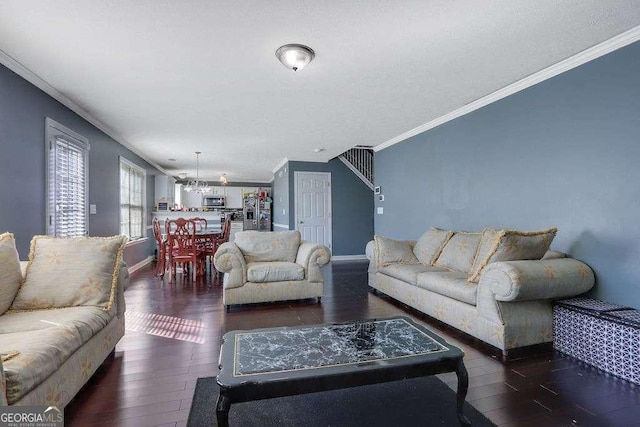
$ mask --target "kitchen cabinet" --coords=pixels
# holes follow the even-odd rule
[[[211,192],[207,194],[218,196],[226,196],[225,191],[226,187],[222,186],[211,186],[212,192]]]
[[[242,187],[226,187],[225,198],[226,208],[231,209],[241,209],[243,206],[243,191]]]
[[[246,196],[257,194],[259,187],[242,187],[243,197],[248,197]]]
[[[182,203],[184,207],[189,208],[196,208],[200,209],[202,206],[202,194],[195,191],[191,192],[183,191],[182,196]]]
[[[242,187],[243,197],[246,197],[250,195],[254,195],[257,197],[260,190],[265,191],[270,197],[271,193],[271,187]]]
[[[165,201],[169,203],[169,207],[175,203],[175,185],[176,181],[173,177],[165,175],[155,175],[155,184],[154,203],[156,204],[160,201]]]
[[[206,195],[209,196],[225,196],[225,208],[232,209],[241,209],[243,206],[243,187],[221,186],[211,186],[212,191]]]

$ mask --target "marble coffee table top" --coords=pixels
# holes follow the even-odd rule
[[[238,377],[324,368],[395,359],[449,351],[447,347],[435,340],[432,334],[405,318],[396,318],[368,320],[342,324],[305,326],[247,331],[235,331],[233,338],[233,376]]]

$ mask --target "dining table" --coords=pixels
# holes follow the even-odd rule
[[[195,233],[196,236],[196,240],[204,240],[208,238],[217,237],[222,236],[222,231],[220,227],[208,227],[206,228],[197,229]],[[167,236],[166,232],[161,234],[164,241],[167,241]]]

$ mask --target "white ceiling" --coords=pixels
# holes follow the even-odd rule
[[[16,62],[67,98],[113,136],[174,175],[184,171],[195,177],[195,151],[201,151],[200,176],[212,180],[225,173],[230,181],[271,181],[274,169],[284,160],[326,161],[357,144],[377,146],[626,31],[640,25],[640,0],[499,0],[384,1],[380,0],[301,1],[91,0],[0,0],[0,48],[4,62]],[[273,52],[285,43],[303,43],[315,49],[316,59],[303,70],[296,73],[279,64]]]

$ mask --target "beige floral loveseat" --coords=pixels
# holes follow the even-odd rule
[[[377,236],[367,244],[366,253],[369,260],[369,286],[502,350],[505,355],[511,349],[552,341],[552,300],[586,293],[594,284],[594,274],[587,265],[558,252],[548,250],[557,230],[551,229],[532,232],[486,229],[480,233],[457,232],[432,228],[416,241],[400,241]]]
[[[66,406],[111,352],[124,333],[124,292],[128,279],[128,271],[122,260],[122,251],[127,237],[61,239],[39,236],[33,237],[28,263],[20,263],[12,233],[0,234],[0,352],[2,359],[0,366],[0,405],[40,405],[55,406],[61,410]]]
[[[221,245],[214,256],[214,264],[217,270],[224,273],[223,286],[223,303],[228,309],[229,305],[313,298],[317,298],[319,303],[323,294],[323,279],[321,267],[330,261],[331,254],[325,246],[303,241],[298,231],[273,232],[244,231],[236,233],[234,242],[228,242]]]

